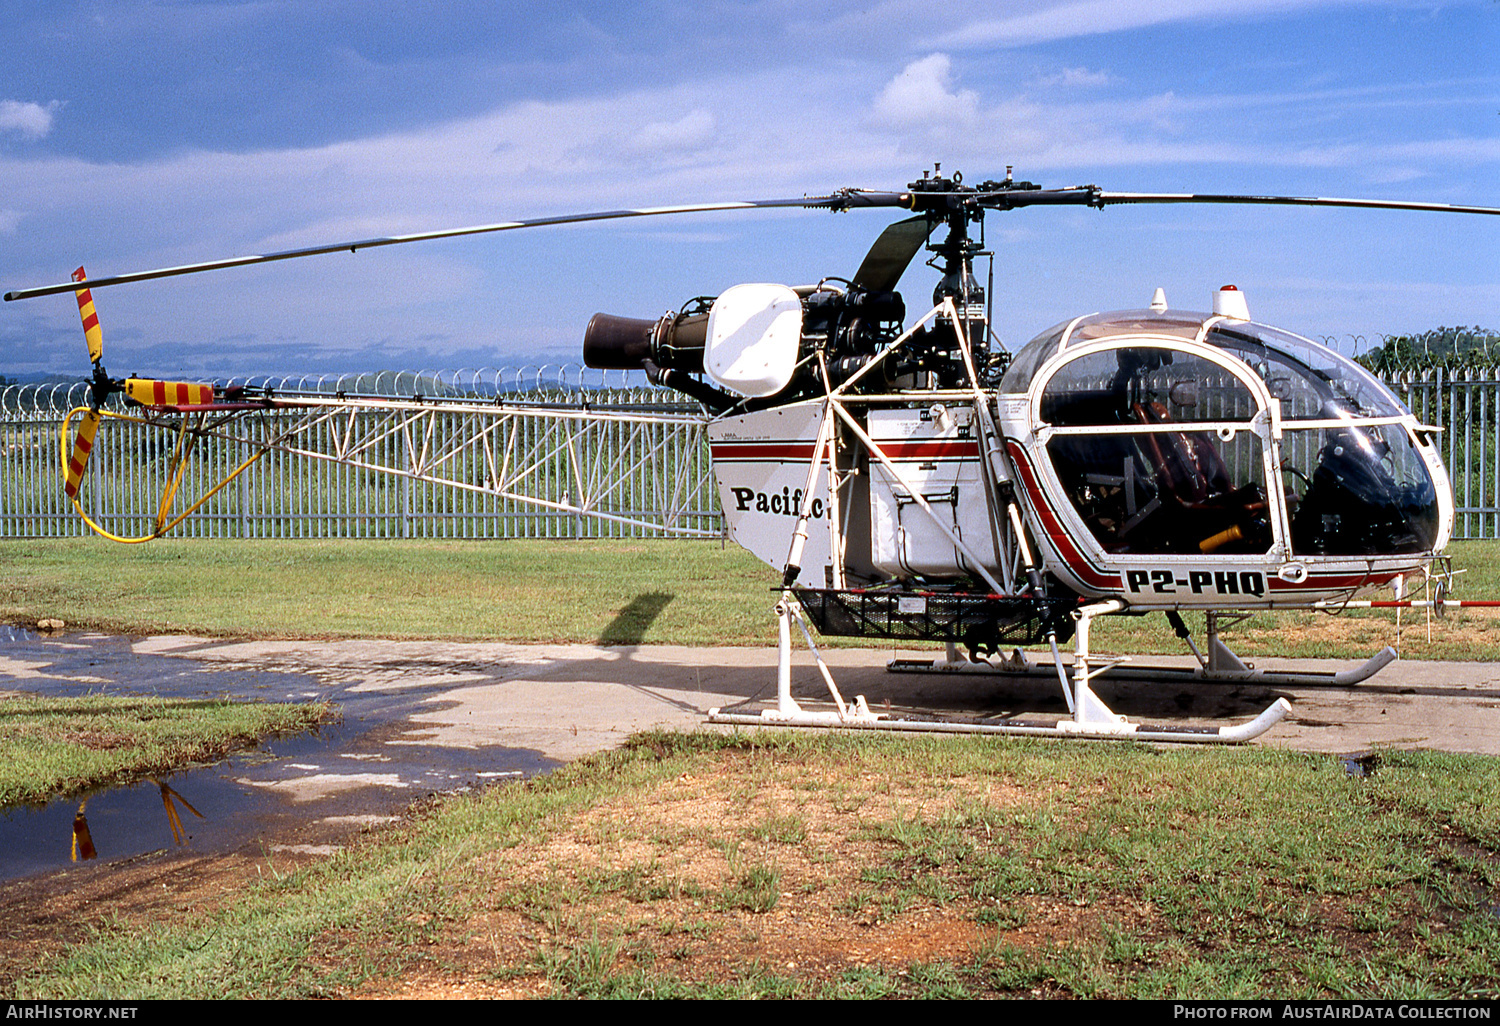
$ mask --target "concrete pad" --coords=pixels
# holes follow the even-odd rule
[[[347,692],[389,691],[421,698],[405,720],[408,731],[388,742],[473,748],[497,745],[535,750],[562,761],[618,745],[630,733],[655,727],[701,728],[709,708],[743,705],[748,712],[775,705],[776,652],[771,649],[499,644],[365,640],[322,642],[235,642],[178,638],[142,640],[138,649],[245,668],[310,674]],[[1095,689],[1116,711],[1136,721],[1205,725],[1243,722],[1283,696],[1294,704],[1290,718],[1253,743],[1309,751],[1347,753],[1382,747],[1423,747],[1500,755],[1500,665],[1398,661],[1360,685],[1346,688],[1208,684],[1174,681],[1159,684],[1100,680]],[[885,666],[894,657],[932,658],[933,652],[838,648],[824,653],[845,700],[864,694],[873,708],[957,715],[1066,714],[1055,681],[943,674],[891,674]],[[808,652],[795,655],[794,694],[810,708],[827,700],[827,691]],[[1333,660],[1258,660],[1264,669],[1332,670],[1349,668]],[[1138,659],[1138,663],[1184,665],[1183,659]]]

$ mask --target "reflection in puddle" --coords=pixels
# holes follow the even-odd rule
[[[201,820],[204,816],[169,785],[150,777],[149,783],[157,784],[174,843],[180,847],[188,839],[176,806],[180,805]],[[86,816],[88,799],[86,796],[79,804],[73,823],[72,862],[94,860],[98,856]]]
[[[0,877],[10,879],[93,860],[110,861],[189,843],[192,839],[174,810],[163,816],[164,791],[160,782],[144,781],[136,785],[96,793],[81,800],[71,799],[57,800],[40,809],[11,809],[0,820]],[[204,817],[195,807],[189,806],[196,816]]]
[[[1379,753],[1366,751],[1339,756],[1339,760],[1348,776],[1359,778],[1364,778],[1372,775],[1377,769],[1381,762]]]
[[[303,827],[326,825],[328,837],[344,837],[363,824],[389,819],[411,803],[432,794],[534,775],[555,765],[531,752],[510,749],[462,750],[421,746],[374,777],[368,772],[370,759],[350,757],[327,735],[273,740],[274,753],[263,749],[211,766],[97,792],[84,798],[57,799],[44,807],[0,811],[0,881],[93,861],[105,863],[184,847],[202,853],[229,851],[247,845],[266,845]],[[327,787],[329,778],[347,779],[347,786]]]
[[[229,763],[174,775],[171,784],[160,778],[100,791],[80,799],[57,799],[43,807],[6,810],[0,818],[0,878],[9,879],[92,860],[107,862],[183,846],[226,850],[253,838],[258,830],[268,825],[267,809],[256,809],[253,790],[228,778]],[[191,814],[185,824],[181,809]]]
[[[176,804],[180,804],[200,820],[204,817],[196,809],[178,794],[167,784],[153,780],[152,782],[158,784],[166,814],[172,831],[174,842],[179,846],[183,844],[186,837],[179,814],[176,808]]]
[[[73,837],[72,862],[92,860],[97,857],[97,852],[93,843],[85,815],[87,800],[86,797],[80,804],[73,822]]]

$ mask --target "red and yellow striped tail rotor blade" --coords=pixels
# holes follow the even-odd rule
[[[100,414],[93,409],[84,414],[75,437],[70,459],[65,470],[66,475],[65,492],[69,499],[77,499],[82,478],[87,466],[101,419]]]
[[[87,345],[91,359],[96,365],[102,358],[102,331],[89,288],[82,288],[75,291]],[[75,283],[86,281],[86,273],[82,266],[73,272],[72,279]]]
[[[214,390],[212,385],[133,378],[127,378],[124,383],[125,394],[131,399],[145,406],[170,407],[197,406],[213,404]]]
[[[82,807],[81,805],[73,823],[72,861],[92,860],[97,858],[97,854]]]

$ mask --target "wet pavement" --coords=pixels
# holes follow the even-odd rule
[[[73,865],[75,820],[82,804],[87,834],[100,860],[127,858],[178,846],[159,785],[165,782],[182,800],[174,802],[187,846],[201,852],[226,851],[248,845],[270,852],[287,849],[286,837],[335,840],[364,825],[389,821],[414,800],[504,778],[529,776],[560,764],[536,751],[494,744],[472,747],[425,743],[430,732],[408,726],[409,718],[444,704],[432,693],[451,681],[452,673],[413,676],[404,687],[390,687],[391,672],[374,668],[360,676],[336,672],[308,672],[308,666],[282,660],[286,667],[260,668],[235,660],[198,660],[175,653],[184,639],[133,639],[89,634],[50,638],[0,626],[0,694],[7,690],[66,696],[94,694],[274,701],[331,701],[340,708],[341,720],[312,734],[272,738],[259,747],[213,765],[191,769],[137,785],[0,813],[0,880]],[[310,832],[298,829],[311,822],[327,829]],[[332,851],[331,842],[314,848]]]
[[[95,693],[290,701],[327,700],[341,707],[343,722],[314,736],[274,739],[259,750],[164,780],[201,818],[177,806],[187,845],[200,852],[258,845],[269,852],[310,824],[324,825],[331,844],[353,826],[392,817],[413,800],[509,776],[528,776],[585,754],[614,747],[635,731],[656,727],[694,728],[711,707],[775,705],[775,650],[389,641],[237,641],[174,636],[137,639],[87,634],[47,637],[0,627],[0,689],[67,695]],[[1293,714],[1254,743],[1344,755],[1388,747],[1425,747],[1500,755],[1500,664],[1398,662],[1354,688],[1100,682],[1095,690],[1119,712],[1136,720],[1198,724],[1250,719],[1281,695],[1293,701]],[[909,709],[958,715],[1061,714],[1064,710],[1054,681],[886,673],[889,659],[934,653],[843,648],[825,653],[845,697],[864,694],[873,708]],[[85,810],[90,834],[102,861],[173,847],[175,843],[158,783],[89,796]],[[0,880],[70,865],[76,799],[0,817]],[[827,695],[806,652],[797,655],[793,687],[800,700],[817,701]],[[1347,664],[1319,661],[1262,660],[1264,668],[1343,669]]]

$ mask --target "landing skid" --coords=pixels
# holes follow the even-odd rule
[[[1091,671],[1088,644],[1089,627],[1093,616],[1119,611],[1121,604],[1111,601],[1079,609],[1074,662],[1065,670],[1054,642],[1051,671],[1059,683],[1072,716],[1053,723],[1014,719],[954,720],[908,715],[874,714],[862,695],[846,704],[791,595],[787,593],[777,607],[779,625],[778,708],[752,712],[732,712],[717,708],[709,710],[708,721],[717,724],[814,727],[847,729],[1059,737],[1107,740],[1142,740],[1185,743],[1241,743],[1259,736],[1290,713],[1291,704],[1281,697],[1252,721],[1232,726],[1200,727],[1132,723],[1115,713],[1093,693],[1090,683],[1095,676],[1118,669],[1118,661],[1106,661]],[[794,619],[805,638],[830,693],[835,711],[805,711],[791,695],[791,625]],[[936,672],[986,672],[943,667]],[[966,662],[965,666],[985,666],[987,672],[1014,672]],[[928,664],[925,672],[933,672],[933,664]]]
[[[1245,663],[1221,640],[1219,629],[1223,619],[1231,624],[1247,618],[1249,614],[1207,612],[1206,655],[1197,648],[1179,617],[1173,621],[1199,665],[1190,668],[1130,663],[1123,657],[1097,673],[1119,681],[1218,683],[1297,687],[1350,687],[1368,679],[1397,658],[1396,652],[1388,645],[1359,667],[1341,671],[1286,671],[1258,670]],[[921,673],[959,673],[1027,677],[1049,677],[1070,672],[1062,664],[1054,647],[1054,663],[1034,663],[1019,650],[995,663],[965,659],[951,643],[945,660],[893,660],[887,667],[892,672]]]
[[[1183,667],[1119,663],[1100,674],[1111,680],[1126,681],[1232,684],[1250,683],[1278,687],[1349,687],[1365,681],[1397,658],[1394,650],[1387,646],[1359,667],[1341,671],[1280,671],[1255,669],[1242,665],[1241,669],[1214,668],[1209,666]],[[1019,651],[997,662],[971,661],[955,651],[945,659],[924,660],[898,659],[888,664],[888,671],[903,673],[949,673],[1028,678],[1049,678],[1071,671],[1065,663],[1060,671],[1054,663],[1034,662]]]

